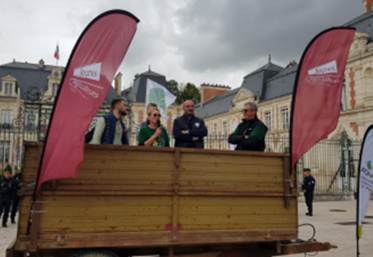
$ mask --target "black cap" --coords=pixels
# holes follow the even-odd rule
[[[303,171],[303,172],[307,172],[310,173],[312,171],[308,168],[304,168]]]

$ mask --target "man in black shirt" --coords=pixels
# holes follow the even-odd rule
[[[11,172],[9,170],[5,170],[7,171],[4,171],[4,178],[0,179],[0,218],[3,212],[3,217],[2,225],[3,227],[7,227],[7,222],[10,209],[11,202],[16,188],[17,188],[17,184],[13,179],[11,176]]]
[[[308,216],[313,216],[313,208],[312,206],[314,189],[315,185],[315,180],[310,174],[310,169],[308,168],[306,168],[302,171],[304,171],[304,180],[302,185],[302,189],[304,193],[306,204],[308,208],[308,213],[305,214]]]

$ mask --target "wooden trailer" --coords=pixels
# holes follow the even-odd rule
[[[84,159],[77,178],[46,182],[43,186],[32,207],[32,199],[42,148],[41,144],[25,142],[25,149],[22,187],[19,193],[21,198],[17,237],[7,251],[7,257],[25,256],[26,252],[33,256],[84,256],[85,251],[98,251],[96,256],[112,256],[107,251],[115,253],[119,256],[151,255],[172,256],[271,256],[304,252],[326,251],[334,246],[317,242],[303,242],[298,240],[298,220],[296,180],[295,172],[289,178],[289,154],[238,152],[231,151],[121,146],[86,145]]]

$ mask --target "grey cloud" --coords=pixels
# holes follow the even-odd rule
[[[178,10],[178,26],[183,29],[177,40],[180,53],[184,56],[183,67],[194,72],[202,72],[213,69],[241,68],[271,53],[277,62],[284,64],[293,59],[298,60],[308,42],[320,31],[333,26],[339,26],[362,13],[362,4],[348,0],[329,0],[297,1],[291,0],[271,1],[267,0],[257,1],[231,1],[216,0],[212,1],[192,1],[182,10]]]

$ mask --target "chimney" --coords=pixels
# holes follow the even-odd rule
[[[363,6],[364,12],[367,12],[372,10],[373,0],[363,0]]]
[[[39,67],[42,69],[44,69],[44,62],[42,58],[39,62]]]
[[[122,87],[122,73],[120,72],[116,75],[115,80],[115,89],[118,94],[121,95]]]
[[[209,100],[226,92],[230,91],[231,88],[229,86],[219,85],[215,85],[205,84],[205,83],[201,85],[201,107],[203,107],[203,103],[204,103]]]

